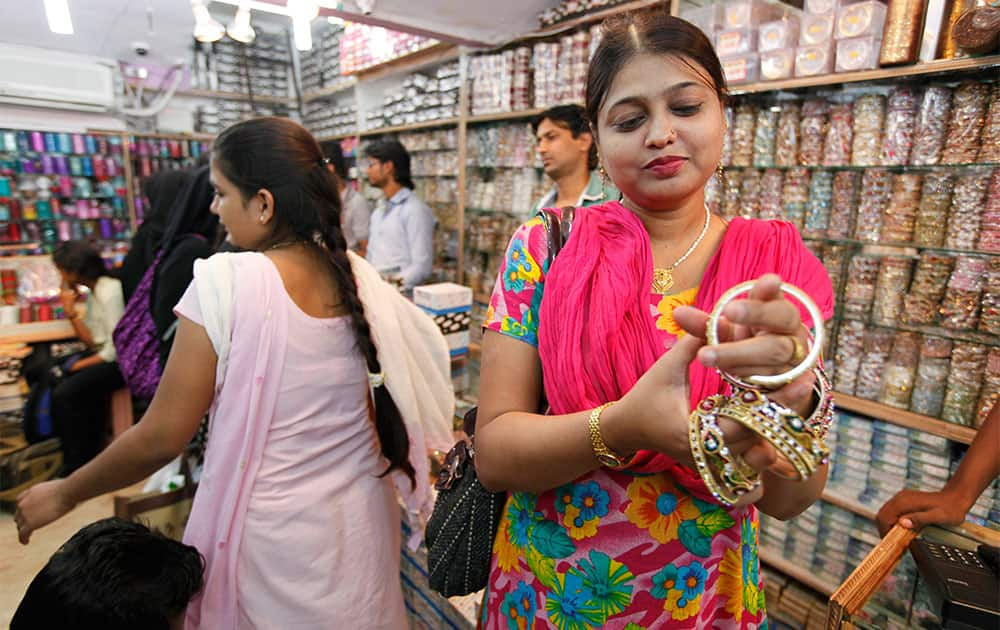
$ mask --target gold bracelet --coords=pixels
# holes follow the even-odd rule
[[[593,451],[596,458],[603,466],[614,469],[621,469],[626,467],[630,463],[631,457],[623,458],[616,454],[607,446],[602,437],[600,429],[600,417],[605,410],[615,403],[613,401],[596,408],[590,413],[588,425],[590,439]]]

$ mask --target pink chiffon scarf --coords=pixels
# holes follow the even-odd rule
[[[543,370],[546,395],[553,414],[565,414],[590,409],[622,397],[665,351],[662,332],[657,330],[649,306],[653,264],[649,236],[637,215],[616,201],[576,211],[571,235],[548,272],[539,316],[539,352]],[[737,284],[773,272],[804,290],[817,303],[825,320],[833,315],[833,291],[825,268],[805,247],[796,228],[790,222],[732,219],[702,278],[695,306],[708,312],[722,293]],[[669,471],[676,480],[692,491],[709,496],[697,473],[659,452],[641,451],[630,469],[645,473]],[[730,391],[717,372],[694,361],[689,368],[691,408],[707,396]],[[808,314],[800,307],[804,323],[812,325]]]

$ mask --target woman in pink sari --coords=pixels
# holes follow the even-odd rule
[[[727,98],[722,68],[706,36],[687,22],[662,14],[626,17],[608,25],[589,69],[586,106],[605,170],[622,194],[622,200],[576,211],[570,236],[549,269],[546,231],[539,217],[524,224],[513,236],[492,299],[484,336],[476,468],[485,486],[510,492],[496,539],[483,616],[485,629],[516,628],[761,628],[767,626],[758,556],[758,509],[783,520],[801,512],[818,498],[825,482],[825,466],[805,482],[781,476],[773,447],[736,425],[723,425],[727,444],[762,474],[763,487],[729,510],[714,500],[692,468],[687,419],[693,406],[709,395],[729,392],[716,368],[739,375],[780,373],[795,365],[813,322],[778,290],[779,280],[795,284],[811,296],[826,319],[833,314],[833,297],[828,275],[789,223],[738,218],[728,222],[707,211],[703,187],[719,165],[726,123],[723,107]],[[725,308],[722,345],[702,348],[707,314],[724,291],[745,280],[758,280],[748,298]],[[806,418],[815,412],[812,372],[770,395]],[[537,413],[542,393],[550,406],[548,416]]]

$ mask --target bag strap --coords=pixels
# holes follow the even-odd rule
[[[571,206],[561,207],[558,213],[553,208],[544,208],[539,215],[545,227],[548,247],[547,268],[550,269],[555,258],[567,241],[571,233],[573,221],[575,216],[575,208]]]
[[[545,227],[548,247],[547,269],[551,269],[552,264],[570,236],[575,215],[575,208],[571,206],[561,207],[558,213],[553,208],[544,208],[539,215]],[[478,407],[473,407],[465,416],[463,420],[463,430],[470,438],[474,435],[477,416]],[[543,410],[547,407],[543,388],[542,399],[539,404]]]

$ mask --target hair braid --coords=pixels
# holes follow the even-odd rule
[[[349,260],[346,243],[341,230],[331,229],[323,233],[323,238],[336,278],[343,302],[347,305],[358,345],[366,360],[367,368],[370,373],[380,373],[381,369],[377,348],[372,337],[371,329],[365,314],[364,306],[358,294],[356,281]],[[415,470],[409,459],[409,437],[405,425],[401,423],[397,428],[390,420],[392,416],[401,417],[393,399],[384,384],[374,389],[375,418],[376,429],[384,454],[393,453],[402,455],[402,459],[390,461],[390,467],[382,474],[384,475],[397,468],[403,471],[411,480],[411,485],[415,485]],[[391,405],[391,414],[378,413],[387,410]]]
[[[381,372],[378,354],[358,291],[340,224],[341,203],[335,177],[327,168],[320,145],[302,126],[285,118],[268,117],[241,122],[226,129],[216,138],[212,162],[239,190],[245,202],[262,189],[270,191],[274,198],[275,226],[269,238],[270,244],[295,239],[311,243],[325,252],[342,299],[348,310],[358,348],[363,355],[369,372]],[[415,486],[416,473],[410,461],[409,436],[399,410],[385,385],[373,389],[375,425],[383,456],[390,462],[383,476],[396,469],[405,472]]]

